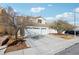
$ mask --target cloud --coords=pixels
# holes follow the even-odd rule
[[[18,12],[16,11],[18,10],[14,9],[15,12]]]
[[[47,17],[44,19],[51,20],[55,18],[52,17]]]
[[[79,8],[78,6],[75,10],[75,12],[79,12]]]
[[[58,15],[56,15],[55,20],[60,20],[58,19],[63,20],[64,20],[72,24],[74,23],[74,14],[71,12],[66,12]]]
[[[48,4],[49,7],[50,5],[50,7],[54,5],[50,4]]]
[[[63,15],[61,13],[60,15],[56,15],[56,17],[54,18],[58,19],[62,17]]]
[[[65,12],[64,14],[63,12],[63,17],[72,17],[73,15],[73,13],[71,12]]]
[[[38,13],[45,10],[45,8],[43,7],[33,7],[32,9],[31,7],[31,12],[36,13]]]
[[[74,20],[73,16],[75,15],[71,12],[64,12],[66,13],[59,14],[54,17],[45,17],[46,20],[51,23],[52,22],[60,19],[63,20],[67,21],[73,24],[74,23],[73,19]]]
[[[71,12],[67,12],[63,13],[58,15],[57,14],[55,18],[57,19],[64,18],[72,17],[73,15],[73,13]]]
[[[73,14],[72,12],[64,12],[66,13],[59,14],[54,17],[45,17],[46,20],[50,22],[53,21],[61,19],[66,20],[67,20],[71,19],[72,21],[73,16],[72,18]]]
[[[48,22],[52,22],[54,19],[54,17],[50,17],[52,16],[48,17],[44,17],[47,21]]]

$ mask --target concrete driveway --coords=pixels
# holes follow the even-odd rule
[[[34,37],[25,39],[27,40],[26,43],[26,45],[28,41],[28,44],[32,47],[30,48],[25,49],[12,52],[7,53],[5,54],[12,55],[24,55],[22,54],[27,55],[53,55],[65,49],[66,48],[67,48],[75,44],[76,43],[78,43],[79,41],[78,39],[74,38],[70,40],[65,40],[52,35],[53,36],[49,35],[45,35],[43,36],[42,35]]]

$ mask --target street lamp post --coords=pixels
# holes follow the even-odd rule
[[[73,13],[74,17],[74,26],[76,26],[76,14],[75,9]],[[74,37],[76,37],[76,32],[74,30]]]
[[[76,16],[76,14],[79,14],[79,7],[78,9],[74,9],[74,25],[77,26],[76,21],[77,21]],[[76,32],[74,30],[74,34],[76,38]]]

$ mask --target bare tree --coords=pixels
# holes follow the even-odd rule
[[[13,8],[9,6],[8,6],[6,10],[5,8],[6,11],[4,15],[3,14],[3,19],[4,17],[6,22],[4,22],[11,27],[9,29],[11,29],[9,32],[11,31],[11,34],[15,36],[15,39],[17,39],[18,30],[19,32],[20,30],[20,35],[23,36],[24,36],[25,32],[24,34],[24,28],[25,28],[29,25],[35,25],[35,23],[34,23],[30,20],[28,19],[31,17],[27,17],[22,15],[18,16],[18,12],[15,12]],[[11,26],[14,30],[12,33],[12,31]],[[8,19],[8,20],[7,21],[7,19]],[[7,24],[7,22],[8,22],[8,23]]]
[[[20,29],[20,33],[21,31],[22,32],[23,26],[22,22],[23,18],[21,19],[19,19],[19,25],[17,21],[18,21],[17,15],[18,17],[17,12],[14,11],[12,7],[9,6],[7,10],[7,14],[11,19],[10,18],[11,22],[12,23],[9,23],[13,28],[14,26],[15,32],[14,36],[15,34],[15,39],[17,39],[17,34]],[[21,21],[20,22],[20,20],[21,20]],[[21,33],[21,34],[22,34],[22,33]]]
[[[56,29],[59,34],[60,34],[64,31],[66,30],[70,30],[75,28],[75,26],[74,26],[71,24],[70,24],[67,22],[63,20],[57,20],[59,21],[55,21],[49,25],[51,28]]]

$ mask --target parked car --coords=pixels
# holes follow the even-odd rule
[[[64,34],[76,35],[78,36],[79,34],[79,30],[68,30],[64,32],[66,33]]]

